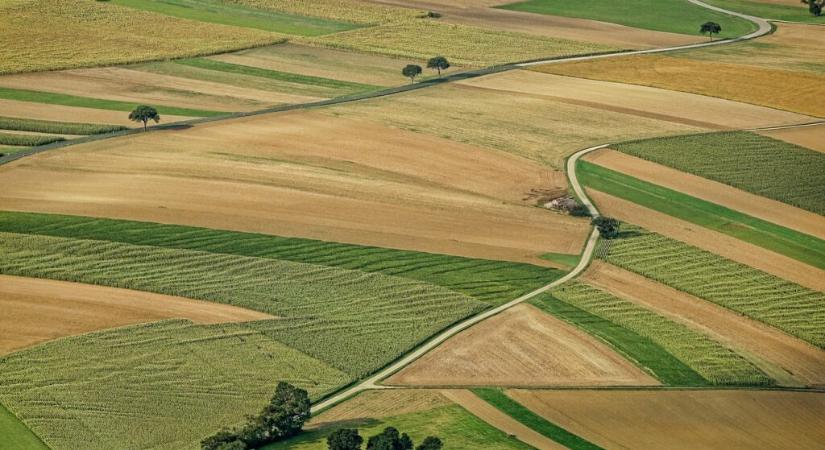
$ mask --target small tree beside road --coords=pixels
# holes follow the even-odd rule
[[[716,34],[718,35],[722,30],[721,26],[717,23],[709,21],[701,25],[700,30],[700,34],[707,34],[712,42],[713,39],[713,35]]]
[[[618,236],[620,226],[619,221],[613,218],[602,216],[598,216],[591,221],[592,225],[596,226],[601,236],[607,239],[612,239]]]
[[[129,119],[135,122],[142,122],[144,126],[144,131],[146,131],[148,121],[152,120],[156,123],[160,122],[160,117],[156,109],[150,106],[144,105],[140,105],[133,110],[129,115]]]
[[[411,79],[411,83],[413,83],[415,78],[423,72],[423,70],[420,65],[409,64],[403,68],[401,74]]]
[[[451,66],[448,60],[443,56],[437,56],[428,60],[427,67],[428,68],[437,70],[439,78],[441,75],[441,71],[447,69]]]

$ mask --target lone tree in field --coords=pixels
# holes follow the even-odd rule
[[[428,60],[427,68],[434,69],[438,71],[438,76],[441,77],[441,71],[450,68],[450,63],[446,58],[442,56],[437,56]]]
[[[707,22],[702,24],[700,28],[700,33],[708,35],[712,42],[714,34],[719,34],[722,30],[721,26],[717,23],[713,22]]]
[[[402,69],[401,74],[411,79],[411,83],[413,83],[415,78],[422,73],[422,69],[420,65],[409,64]]]
[[[146,132],[148,120],[152,120],[156,123],[160,122],[160,117],[156,109],[150,106],[144,105],[140,105],[133,110],[129,115],[129,119],[135,122],[143,122],[144,128]]]
[[[360,450],[363,442],[363,438],[359,434],[357,429],[339,429],[328,436],[327,440],[328,450]]]
[[[818,17],[822,15],[822,11],[825,6],[825,0],[801,0],[803,4],[807,4],[809,8],[809,12],[813,15]]]
[[[612,239],[618,236],[620,224],[616,219],[608,217],[602,216],[598,216],[592,220],[592,224],[597,227],[601,236],[607,239]]]

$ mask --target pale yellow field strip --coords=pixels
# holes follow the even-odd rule
[[[587,193],[592,198],[603,214],[638,225],[650,230],[763,271],[814,290],[825,291],[825,271],[788,257],[745,242],[730,236],[673,217],[593,189],[588,189]]]
[[[602,342],[573,326],[546,313],[531,305],[521,304],[505,311],[457,335],[385,381],[389,385],[452,386],[542,386],[655,385],[659,384],[655,379],[622,357]]]
[[[564,450],[568,447],[561,445],[526,426],[475,395],[470,390],[445,390],[441,392],[448,398],[488,424],[502,431],[539,450]]]
[[[250,321],[272,319],[271,315],[229,305],[137,291],[77,283],[0,275],[0,355],[49,340],[109,328],[173,318],[182,318],[203,324]]]
[[[781,140],[817,151],[825,153],[825,124],[815,126],[795,128],[791,128],[758,132],[758,134]]]
[[[516,70],[458,82],[464,85],[527,94],[541,95],[549,98],[583,102],[585,106],[599,107],[614,111],[709,128],[747,128],[804,123],[816,120],[804,115],[711,97],[644,86],[583,79],[523,70]]]
[[[0,99],[0,107],[3,111],[3,115],[9,117],[55,121],[89,123],[121,125],[132,127],[143,126],[128,119],[128,112],[65,106],[42,103],[25,102]],[[161,123],[166,123],[192,119],[192,117],[167,115],[161,115]]]
[[[733,348],[753,361],[760,368],[783,385],[825,386],[825,351],[773,328],[729,310],[602,261],[594,261],[583,276],[582,280],[672,319],[686,324]]]
[[[353,398],[339,404],[310,419],[306,428],[311,429],[332,425],[339,422],[347,421],[385,418],[425,411],[453,404],[439,390],[419,389],[381,389],[362,392]]]
[[[611,149],[604,149],[588,154],[584,159],[596,164],[624,174],[732,209],[825,240],[825,217],[784,203],[737,189],[728,185],[683,172]]]
[[[693,391],[558,391],[510,390],[508,395],[550,421],[583,438],[608,449],[668,450],[728,450],[777,449],[820,450],[825,439],[825,393],[732,390],[728,391],[697,390]]]

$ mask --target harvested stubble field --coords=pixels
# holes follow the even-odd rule
[[[295,112],[260,116],[195,126],[189,129],[150,133],[75,146],[69,151],[51,151],[0,167],[0,208],[109,217],[229,229],[511,261],[551,265],[538,256],[549,252],[577,254],[588,232],[587,221],[534,207],[539,197],[564,193],[567,186],[562,174],[525,159],[354,119],[334,118],[319,113]]]
[[[0,355],[61,337],[80,334],[103,329],[174,318],[184,318],[200,324],[205,324],[273,319],[271,315],[233,306],[136,291],[49,280],[4,276],[0,275],[0,307],[5,312],[0,319]]]
[[[773,328],[747,318],[742,315],[615,266],[595,260],[581,279],[585,282],[677,322],[707,334],[714,339],[734,349],[754,363],[765,373],[782,385],[797,386],[825,386],[825,351],[822,350]]]
[[[760,161],[750,162],[762,158],[766,152],[756,151],[757,156],[751,156],[747,150],[738,155],[731,155],[742,149],[731,152],[727,146],[725,151],[714,151],[719,157],[714,164],[704,164],[701,152],[694,152],[691,147],[669,146],[664,141],[662,145],[639,152],[632,150],[625,153],[607,148],[585,155],[584,160],[634,178],[670,189],[744,213],[825,240],[825,217],[751,192],[777,192],[776,197],[784,193],[795,195],[800,191],[808,194],[808,198],[817,195],[806,189],[797,189],[798,185],[819,181],[806,179],[801,170],[795,172],[799,179],[792,181],[779,181],[788,173],[765,174],[764,170],[769,168],[778,172],[783,170],[784,161],[774,163],[767,167]],[[677,168],[704,175],[709,171],[709,178],[735,180],[725,184],[662,165],[652,160],[660,160],[669,164],[671,160],[678,160]],[[796,161],[799,167],[808,167],[805,163],[810,162],[815,168],[817,160],[810,158],[814,161]],[[749,192],[729,186],[734,183],[742,187],[747,186]],[[692,153],[688,159],[676,154],[684,152]],[[785,157],[784,153],[770,156],[776,160]],[[793,151],[799,151],[793,147],[787,158],[793,159]],[[648,159],[642,159],[629,153],[636,153]],[[761,171],[753,165],[762,165]],[[708,146],[717,145],[708,142]]]
[[[628,142],[613,146],[619,151],[732,186],[750,192],[808,210],[820,215],[825,215],[825,162],[825,154],[749,132],[727,132],[702,134]]]
[[[772,384],[772,380],[745,358],[703,333],[667,318],[625,299],[583,283],[574,282],[553,290],[551,294],[557,299],[617,324],[650,339],[687,365],[712,385],[765,385]]]
[[[327,108],[321,111],[336,116],[364,118],[391,126],[516,155],[561,169],[565,156],[588,145],[646,137],[697,132],[705,129],[693,126],[570,103],[546,97],[470,87],[465,85],[444,85],[408,93]]]
[[[391,385],[446,386],[487,386],[491,385],[530,386],[657,385],[657,381],[596,339],[530,305],[519,305],[503,312],[459,334],[385,381]]]
[[[799,71],[769,68],[719,61],[701,61],[675,56],[653,55],[635,55],[625,57],[600,59],[600,60],[541,65],[530,69],[542,72],[583,78],[649,86],[716,97],[775,108],[812,116],[825,117],[825,98],[819,94],[825,75]]]
[[[825,124],[813,126],[796,128],[781,129],[766,131],[760,131],[757,133],[774,139],[781,140],[796,145],[820,152],[825,154]]]
[[[730,309],[775,327],[821,348],[825,346],[825,294],[811,290],[730,260],[634,226],[624,225],[621,238],[612,240],[604,258],[610,263]]]
[[[53,449],[75,449],[80,441],[85,449],[136,449],[148,447],[173,450],[199,448],[198,442],[221,427],[242,422],[245,414],[257,412],[272,394],[274,380],[285,380],[306,389],[315,398],[349,381],[349,376],[323,363],[240,324],[198,326],[186,321],[165,321],[110,330],[58,340],[0,358],[0,400],[17,413],[21,420]]]
[[[91,107],[84,107],[66,106],[44,103],[38,103],[27,101],[10,100],[0,99],[0,107],[6,112],[2,114],[11,118],[23,120],[35,120],[57,122],[75,122],[93,124],[106,123],[126,127],[135,127],[143,125],[128,120],[128,114],[121,111],[104,110]],[[192,117],[171,116],[164,114],[162,118],[163,122],[177,121],[191,119]]]
[[[0,41],[7,43],[0,48],[0,73],[28,72],[124,63],[217,53],[282,42],[284,36],[261,31],[186,20],[124,7],[107,2],[97,2],[82,0],[9,0],[0,4]]]
[[[711,391],[707,390],[687,391],[563,391],[509,390],[507,394],[543,417],[586,439],[605,448],[667,449],[787,449],[790,442],[794,448],[810,450],[819,449],[825,437],[825,421],[821,412],[825,407],[825,393],[754,391]]]
[[[226,2],[251,7],[297,15],[323,18],[362,25],[375,25],[387,23],[408,22],[421,19],[427,11],[405,8],[398,8],[381,5],[376,5],[359,0],[297,0],[283,1],[261,0],[223,0]]]
[[[309,431],[289,440],[267,446],[264,450],[327,450],[326,436],[336,429],[358,427],[360,435],[367,437],[378,433],[390,425],[407,434],[418,444],[427,436],[436,435],[450,448],[489,450],[527,450],[531,447],[495,428],[457,404],[439,391],[414,389],[398,390],[379,390],[365,392],[314,417],[308,424]]]

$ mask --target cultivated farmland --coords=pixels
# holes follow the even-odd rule
[[[800,146],[823,153],[825,153],[825,124],[807,127],[771,130],[758,132],[759,134]]]
[[[825,336],[822,332],[825,322],[825,294],[816,292],[710,253],[637,227],[625,226],[624,237],[610,242],[605,258],[608,262],[769,324],[820,347],[825,346]]]

